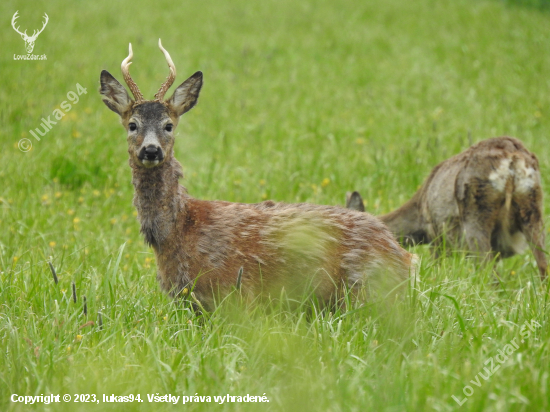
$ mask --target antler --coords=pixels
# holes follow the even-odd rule
[[[123,60],[121,65],[121,69],[123,76],[135,99],[137,105],[145,101],[136,83],[134,82],[129,73],[129,67],[132,62],[130,61],[133,57],[133,53],[131,43],[129,45],[129,54],[127,58]]]
[[[44,13],[45,15],[45,20],[43,24],[43,27],[38,31],[35,30],[34,29],[33,34],[30,38],[31,40],[35,40],[42,31],[43,31],[47,24],[49,20],[48,14]]]
[[[18,11],[16,11],[12,18],[12,26],[16,32],[20,34],[22,36],[28,37],[27,33],[26,35],[26,29],[24,33],[22,33],[19,31],[19,27],[17,27],[15,26],[17,18],[19,18],[18,13]]]
[[[176,69],[174,64],[168,52],[163,47],[161,43],[161,39],[159,39],[158,45],[160,49],[163,53],[165,57],[169,67],[170,73],[166,81],[162,85],[159,90],[155,95],[155,100],[161,102],[164,98],[165,93],[171,86],[173,84],[176,77]]]

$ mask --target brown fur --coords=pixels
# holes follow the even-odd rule
[[[405,243],[422,243],[433,242],[437,247],[444,239],[448,248],[459,248],[465,246],[468,250],[479,253],[483,257],[490,258],[497,254],[501,257],[508,257],[521,252],[523,239],[529,244],[536,259],[541,278],[545,278],[548,266],[544,251],[545,239],[543,220],[543,204],[540,171],[537,158],[517,139],[509,137],[498,137],[485,140],[472,146],[465,151],[441,163],[434,168],[424,184],[409,201],[395,211],[379,217]],[[352,197],[356,205],[358,193],[348,197],[348,205]]]
[[[101,76],[101,93],[107,106],[121,116],[121,120],[128,133],[129,159],[135,191],[134,202],[145,240],[153,247],[158,263],[158,279],[162,288],[175,296],[186,289],[192,290],[203,305],[212,308],[216,299],[224,296],[236,287],[239,270],[243,268],[240,286],[243,294],[252,298],[261,295],[279,296],[283,288],[290,297],[298,297],[310,289],[321,303],[325,303],[347,288],[358,291],[364,288],[380,292],[384,288],[393,288],[405,281],[416,266],[414,256],[402,249],[386,226],[370,215],[340,208],[307,204],[288,204],[269,201],[256,204],[248,204],[201,200],[191,197],[178,181],[182,176],[181,166],[173,155],[174,133],[167,131],[166,125],[172,123],[175,129],[179,116],[196,104],[202,83],[202,74],[198,72],[177,88],[173,96],[166,102],[147,101],[136,105],[124,88],[105,70]],[[153,166],[142,158],[144,148],[157,146],[164,157]],[[137,125],[135,132],[130,129],[131,124]]]

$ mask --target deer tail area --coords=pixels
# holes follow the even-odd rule
[[[410,269],[410,276],[409,274],[411,284],[414,288],[415,283],[420,283],[421,281],[420,276],[421,258],[420,256],[416,254],[412,254],[411,258]]]

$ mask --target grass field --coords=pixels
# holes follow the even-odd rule
[[[151,98],[169,71],[155,43],[160,36],[178,68],[178,82],[201,69],[205,80],[198,106],[182,118],[175,152],[185,171],[183,183],[194,197],[254,203],[265,199],[343,205],[346,190],[360,190],[372,214],[388,212],[411,196],[435,164],[482,139],[508,134],[522,139],[539,158],[544,181],[548,177],[550,153],[550,14],[545,9],[494,0],[250,1],[63,2],[59,0],[23,2],[0,1],[2,15],[0,65],[0,228],[0,410],[93,411],[97,410],[404,411],[538,411],[550,410],[549,306],[548,283],[541,284],[530,252],[498,263],[498,284],[490,268],[481,268],[458,252],[436,260],[425,246],[414,249],[422,256],[421,285],[388,311],[369,305],[356,311],[311,314],[279,307],[248,307],[231,298],[208,316],[198,316],[160,291],[153,252],[143,244],[132,205],[133,196],[125,135],[116,115],[104,107],[98,92],[100,70],[107,69],[121,81],[120,64],[131,41],[136,55],[130,71],[146,97]],[[144,402],[120,404],[63,403],[33,406],[10,402],[11,395],[59,394],[140,395]],[[18,9],[21,30],[39,28],[45,11],[49,16],[49,24],[35,42],[34,55],[47,54],[47,61],[14,61],[14,55],[26,54],[23,40],[10,26],[11,15]],[[65,101],[70,91],[80,99],[39,142],[29,133]],[[212,402],[173,405],[148,402],[147,394],[212,397]],[[270,403],[214,403],[214,395],[265,395]],[[490,361],[508,350],[502,365],[487,379]],[[30,139],[33,149],[25,153],[17,148],[22,138]],[[59,284],[54,283],[47,261],[56,267]],[[72,281],[76,286],[77,302],[72,301]],[[77,84],[88,90],[78,97]],[[88,315],[82,312],[85,295]]]

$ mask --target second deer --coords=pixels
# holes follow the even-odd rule
[[[486,258],[498,256],[503,258],[522,253],[529,245],[535,257],[541,279],[546,277],[548,264],[545,254],[545,237],[543,219],[543,199],[538,159],[517,139],[509,137],[498,137],[482,141],[472,146],[465,151],[437,165],[419,190],[403,206],[392,212],[379,217],[404,244],[433,243],[436,247],[445,241],[448,248],[465,248]],[[358,191],[347,195],[346,207],[364,211],[363,203]]]

